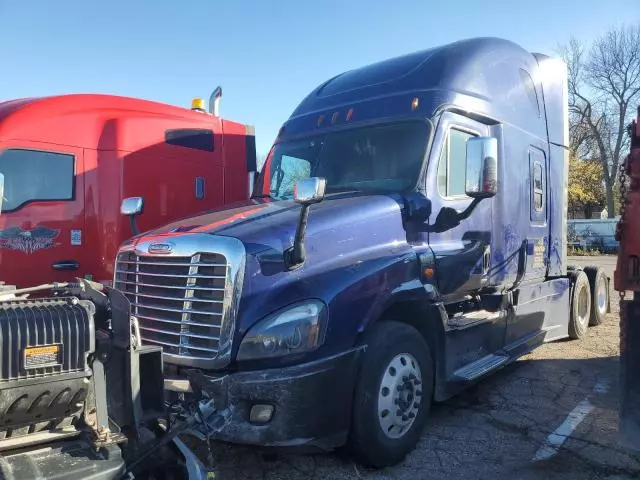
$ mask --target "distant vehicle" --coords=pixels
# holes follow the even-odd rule
[[[254,127],[220,118],[215,112],[205,112],[202,101],[195,101],[193,110],[146,100],[110,95],[74,94],[47,97],[18,99],[0,103],[0,171],[4,176],[4,201],[0,218],[0,263],[3,280],[10,284],[24,286],[83,277],[110,284],[114,274],[113,263],[118,246],[132,234],[126,218],[119,215],[123,197],[142,197],[147,204],[139,218],[139,228],[146,230],[180,218],[229,203],[249,199],[251,182],[247,179],[256,171]],[[211,110],[216,109],[221,94],[212,97]]]
[[[258,177],[251,201],[172,223],[128,240],[119,251],[114,286],[128,296],[145,345],[162,345],[167,388],[174,393],[202,388],[229,417],[214,435],[226,441],[272,446],[311,446],[326,449],[346,444],[359,460],[379,468],[400,462],[419,440],[433,401],[443,401],[547,341],[584,336],[588,326],[600,323],[609,307],[608,278],[599,268],[578,269],[567,265],[568,122],[566,65],[560,60],[528,51],[502,38],[469,39],[384,61],[335,76],[309,93],[286,121]]]

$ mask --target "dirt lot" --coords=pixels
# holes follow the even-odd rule
[[[587,480],[640,478],[640,454],[633,454],[619,445],[617,439],[617,383],[619,343],[618,310],[618,294],[612,293],[612,312],[602,325],[590,329],[586,338],[579,342],[563,341],[545,345],[456,398],[434,407],[431,420],[416,450],[399,466],[382,471],[367,471],[336,454],[307,456],[293,455],[264,455],[255,449],[224,446],[219,459],[223,478],[246,479],[377,479],[510,479],[576,479]],[[597,264],[603,266],[612,278],[616,257],[585,257],[571,259],[571,264]]]

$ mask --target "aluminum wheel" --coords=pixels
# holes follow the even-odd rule
[[[577,309],[578,322],[583,325],[587,325],[589,320],[590,313],[589,308],[589,291],[585,288],[580,290],[578,298],[578,311]]]
[[[409,354],[404,353],[395,356],[386,367],[379,389],[378,404],[378,417],[381,429],[387,437],[394,439],[400,438],[408,432],[418,414],[422,399],[422,377],[419,365],[415,358]]]
[[[599,311],[603,314],[605,314],[607,309],[608,291],[608,287],[606,279],[603,275],[599,277],[596,287],[597,291],[597,307]]]

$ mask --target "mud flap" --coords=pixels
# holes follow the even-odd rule
[[[621,441],[626,447],[640,451],[640,382],[637,377],[640,370],[640,295],[636,294],[636,298],[632,300],[622,300],[620,308],[620,429]]]

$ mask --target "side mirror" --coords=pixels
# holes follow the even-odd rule
[[[144,199],[141,197],[131,197],[123,199],[120,210],[121,214],[130,217],[130,224],[133,235],[136,235],[140,233],[136,223],[135,217],[143,212],[144,206]]]
[[[492,137],[476,137],[468,140],[466,150],[466,166],[465,189],[468,196],[476,199],[489,198],[494,196],[497,192],[497,168],[498,146],[497,139]]]
[[[296,230],[293,244],[291,248],[285,251],[285,262],[288,269],[292,270],[304,263],[306,257],[305,240],[305,236],[310,206],[323,200],[325,196],[326,186],[326,179],[321,177],[311,177],[296,182],[294,189],[294,201],[302,205],[298,224]]]
[[[122,215],[129,216],[133,216],[141,214],[143,212],[144,204],[144,199],[141,197],[129,197],[122,200],[120,211]]]
[[[326,179],[319,177],[313,177],[297,181],[294,188],[294,201],[303,205],[309,205],[320,202],[324,199],[326,188]]]

